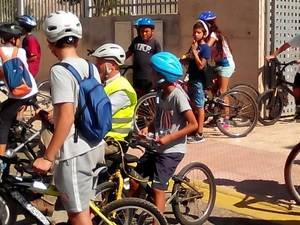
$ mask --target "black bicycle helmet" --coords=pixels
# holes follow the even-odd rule
[[[8,40],[15,37],[16,38],[21,37],[23,34],[23,29],[20,25],[13,23],[4,23],[0,25],[0,37],[5,40]]]
[[[37,26],[37,22],[35,18],[35,17],[28,15],[21,15],[16,18],[16,20],[20,25],[21,26],[25,28],[26,29],[27,29],[31,30]]]

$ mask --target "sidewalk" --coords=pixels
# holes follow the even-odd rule
[[[266,127],[259,125],[246,137],[236,139],[228,138],[219,132],[212,129],[205,129],[206,141],[199,144],[192,144],[188,145],[188,152],[181,165],[182,166],[191,161],[200,161],[207,165],[213,172],[218,188],[218,192],[227,195],[227,199],[220,200],[223,196],[217,196],[217,205],[221,206],[240,213],[263,219],[273,218],[279,210],[279,214],[280,220],[300,221],[300,208],[291,209],[284,203],[291,200],[287,192],[284,181],[284,167],[285,161],[292,147],[300,141],[300,123],[284,120],[286,121],[280,121],[274,125]],[[263,209],[261,204],[256,211],[253,204],[261,202],[265,204],[272,203],[269,207]],[[282,209],[269,209],[273,207],[279,207],[283,204]],[[235,199],[228,200],[234,195]],[[230,201],[233,201],[231,205]],[[262,213],[264,211],[268,213]]]

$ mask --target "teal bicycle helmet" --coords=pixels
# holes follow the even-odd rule
[[[155,27],[155,23],[151,18],[145,17],[140,18],[137,22],[137,27],[143,27],[141,26],[149,27],[153,29]]]
[[[151,63],[154,70],[158,73],[163,76],[164,80],[164,81],[171,82],[169,83],[175,82],[181,78],[182,78],[183,72],[182,66],[178,58],[173,54],[169,52],[160,52],[156,54],[154,54],[151,58]],[[162,83],[161,79],[159,83]]]

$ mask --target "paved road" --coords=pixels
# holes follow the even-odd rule
[[[300,207],[295,207],[287,204],[291,199],[286,190],[283,177],[283,169],[284,163],[289,152],[293,145],[300,141],[300,123],[296,123],[285,118],[273,126],[265,127],[258,125],[253,132],[244,138],[234,139],[225,137],[217,131],[210,129],[205,129],[206,141],[200,144],[195,144],[189,145],[189,150],[181,165],[182,166],[191,161],[200,161],[206,164],[212,171],[215,177],[218,187],[218,191],[216,205],[211,216],[204,225],[272,225],[276,224],[289,225],[300,225]],[[57,223],[66,219],[65,213],[55,213],[53,217]],[[168,215],[170,224],[177,224],[169,213]],[[33,224],[26,221],[20,221],[17,225]]]

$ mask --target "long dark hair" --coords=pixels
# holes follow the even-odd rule
[[[207,21],[208,25],[209,25],[209,29],[210,33],[208,38],[210,38],[211,33],[214,32],[215,32],[216,35],[218,40],[217,39],[215,45],[218,52],[219,53],[223,55],[223,42],[225,39],[229,47],[229,48],[231,52],[231,48],[228,41],[228,37],[227,39],[225,35],[224,35],[216,24],[215,20],[209,20],[211,21]]]

